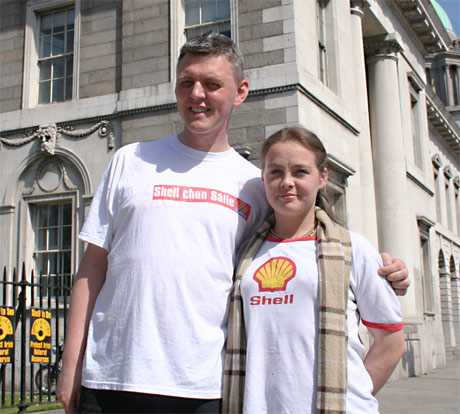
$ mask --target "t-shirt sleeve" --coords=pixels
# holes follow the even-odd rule
[[[113,236],[113,225],[117,207],[117,188],[120,177],[120,155],[118,151],[110,162],[103,175],[92,201],[89,213],[78,237],[82,240],[103,248],[110,252],[110,247]]]
[[[353,261],[353,268],[351,278],[351,287],[355,295],[359,314],[364,325],[370,328],[387,330],[388,331],[397,331],[403,328],[401,309],[400,303],[394,291],[386,279],[378,275],[377,271],[382,265],[381,257],[373,246],[366,239],[359,235],[351,233]]]

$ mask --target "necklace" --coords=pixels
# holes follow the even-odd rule
[[[316,221],[313,227],[313,228],[299,236],[292,237],[295,238],[299,238],[310,237],[312,236],[316,233],[317,225]],[[273,229],[273,228],[269,230],[274,236],[280,239],[286,239],[286,237],[283,237],[276,233]]]

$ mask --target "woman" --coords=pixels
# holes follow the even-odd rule
[[[320,140],[312,133],[302,128],[284,128],[267,139],[262,148],[262,177],[268,201],[274,212],[274,222],[265,224],[249,243],[239,264],[231,298],[227,344],[226,348],[223,409],[225,413],[269,414],[298,413],[378,413],[378,404],[374,396],[388,378],[404,352],[404,343],[399,302],[387,281],[375,276],[381,263],[379,255],[369,243],[360,236],[349,232],[335,221],[324,193],[328,178],[327,154]],[[358,327],[360,319],[373,335],[373,344],[364,358],[364,348],[358,337]]]

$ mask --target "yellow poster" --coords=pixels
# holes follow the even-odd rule
[[[0,364],[8,364],[13,362],[14,354],[14,332],[15,312],[14,308],[10,307],[0,307]]]
[[[51,319],[52,315],[50,311],[39,309],[31,309],[31,315],[30,322],[31,320],[30,339],[30,361],[33,363],[42,363],[46,364],[50,363],[51,345]]]

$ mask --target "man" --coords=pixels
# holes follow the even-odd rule
[[[258,169],[239,156],[228,144],[228,129],[232,111],[243,103],[248,94],[248,82],[243,76],[241,55],[231,40],[222,35],[211,34],[186,43],[181,50],[177,67],[176,97],[178,110],[184,122],[184,130],[177,136],[125,146],[116,153],[103,178],[80,236],[88,245],[74,285],[58,397],[63,403],[67,413],[72,413],[80,397],[80,412],[218,413],[221,398],[222,354],[225,338],[226,311],[237,247],[261,222],[267,211]],[[407,269],[398,261],[383,270],[399,280],[393,287],[407,289]]]

